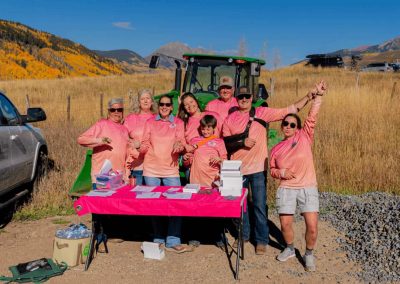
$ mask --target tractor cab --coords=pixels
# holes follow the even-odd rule
[[[189,92],[193,93],[199,101],[202,111],[209,101],[213,100],[218,98],[219,79],[223,76],[228,76],[235,80],[235,96],[241,87],[246,87],[253,95],[253,103],[255,106],[266,105],[265,100],[269,97],[264,85],[258,82],[261,70],[261,66],[265,64],[264,60],[246,57],[199,54],[183,54],[184,61],[177,59],[173,59],[177,67],[175,75],[175,84],[174,89],[169,94],[173,96],[175,101],[180,96],[180,89],[184,93]],[[157,68],[160,57],[165,55],[153,55],[149,68]],[[183,86],[181,86],[181,65],[186,65],[186,71],[183,82]],[[174,102],[174,106],[178,104]]]

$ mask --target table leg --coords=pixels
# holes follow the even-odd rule
[[[240,280],[239,279],[240,259],[244,260],[244,251],[243,232],[243,205],[241,208],[241,214],[239,222],[238,235],[237,257],[236,262],[236,266],[235,279],[238,280]]]
[[[95,246],[94,244],[96,239],[97,239],[96,224],[96,218],[94,214],[92,214],[92,232],[89,246],[89,250],[87,258],[85,264],[85,269],[83,270],[87,271],[92,260]]]

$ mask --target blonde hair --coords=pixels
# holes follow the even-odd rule
[[[141,110],[140,107],[140,101],[141,97],[145,94],[149,94],[152,101],[152,104],[150,110],[152,113],[156,113],[157,111],[157,107],[155,103],[154,97],[152,91],[149,89],[141,89],[138,93],[137,97],[132,99],[132,109],[133,113],[138,114],[139,114]]]

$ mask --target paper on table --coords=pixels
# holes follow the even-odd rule
[[[116,191],[114,190],[93,190],[89,192],[85,195],[88,196],[105,197],[112,196]]]
[[[155,186],[149,186],[137,185],[130,191],[135,192],[150,192],[157,187]]]
[[[182,199],[184,200],[191,199],[192,195],[192,193],[187,193],[181,192],[169,193],[165,192],[164,191],[163,196],[169,199]]]
[[[137,192],[136,194],[136,198],[139,199],[155,199],[160,198],[161,194],[161,192]]]
[[[112,168],[112,164],[110,160],[106,159],[103,164],[101,168],[99,173],[100,175],[109,173]]]

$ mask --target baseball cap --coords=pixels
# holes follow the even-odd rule
[[[227,86],[234,87],[234,83],[232,78],[228,76],[222,76],[220,79],[220,83],[219,87],[223,86]]]

